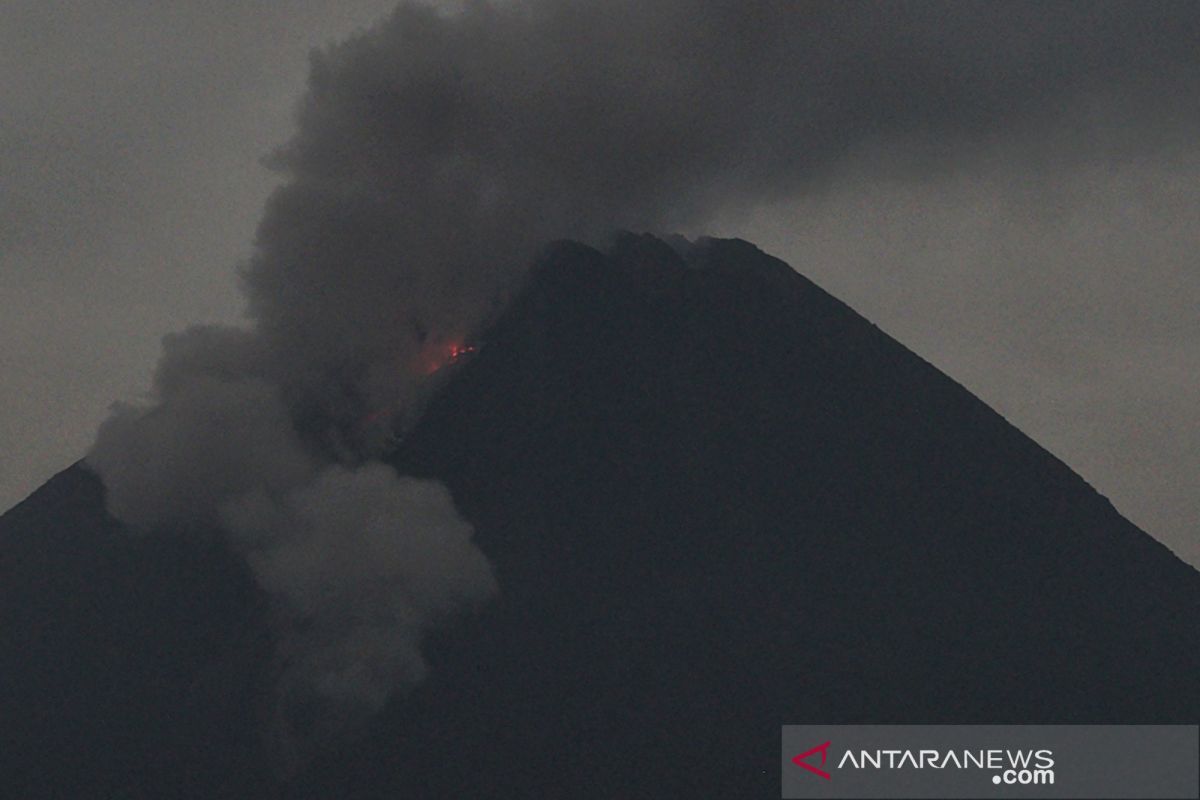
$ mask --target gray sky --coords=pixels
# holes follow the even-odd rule
[[[0,451],[0,506],[7,508],[86,451],[111,402],[146,389],[162,335],[195,321],[236,321],[243,308],[234,269],[246,257],[272,178],[258,160],[290,134],[292,109],[304,87],[309,50],[369,25],[394,4],[385,0],[274,0],[259,2],[77,2],[9,0],[0,9],[0,248]]]
[[[961,382],[1083,475],[1127,516],[1194,563],[1200,564],[1200,421],[1194,411],[1200,388],[1200,152],[1188,112],[1176,119],[1152,101],[1144,114],[1118,113],[1084,93],[1061,108],[1054,125],[1043,120],[942,153],[935,148],[894,168],[895,139],[863,135],[816,181],[776,202],[732,203],[700,233],[741,236],[782,257]],[[392,7],[387,0],[79,3],[8,1],[0,14],[0,303],[0,506],[7,507],[86,451],[110,403],[146,388],[162,335],[193,321],[235,321],[242,309],[234,269],[246,256],[272,177],[257,160],[292,133],[291,111],[305,83],[308,50],[369,24]],[[1135,77],[1149,98],[1158,90],[1153,62]],[[1195,92],[1177,94],[1178,103],[1196,105]],[[970,128],[970,108],[958,123]]]

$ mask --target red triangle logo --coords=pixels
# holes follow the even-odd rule
[[[831,775],[827,772],[812,765],[806,762],[805,759],[820,751],[821,756],[821,764],[823,767],[826,762],[828,750],[831,745],[831,740],[795,756],[791,762],[827,780],[831,779]]]

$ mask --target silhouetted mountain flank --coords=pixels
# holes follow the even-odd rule
[[[500,598],[428,640],[429,680],[391,705],[364,738],[331,749],[285,786],[274,788],[258,738],[272,658],[261,598],[243,569],[214,540],[130,539],[104,514],[100,482],[79,465],[61,474],[0,520],[3,791],[6,795],[379,797],[522,796],[773,796],[780,725],[787,723],[1194,723],[1200,720],[1200,575],[1122,517],[1077,475],[944,375],[779,261],[737,240],[664,241],[630,234],[605,254],[571,242],[553,246],[537,264],[523,293],[483,338],[478,355],[457,369],[391,459],[398,470],[447,482],[499,577]]]

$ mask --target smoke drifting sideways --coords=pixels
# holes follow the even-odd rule
[[[599,243],[615,229],[669,230],[699,226],[728,206],[765,202],[819,186],[824,171],[860,145],[888,143],[897,163],[938,161],[1008,129],[1030,132],[1052,124],[1076,98],[1103,102],[1134,119],[1173,80],[1195,85],[1198,6],[1126,4],[1056,5],[970,3],[874,4],[664,0],[660,2],[468,2],[453,12],[407,2],[372,29],[314,54],[296,135],[267,160],[283,179],[266,206],[252,256],[241,271],[251,323],[247,329],[196,328],[168,337],[148,402],[115,407],[87,459],[106,483],[111,514],[141,531],[221,529],[281,608],[282,691],[321,697],[332,721],[372,712],[423,674],[420,634],[438,621],[497,592],[496,580],[443,486],[398,476],[380,462],[387,434],[412,425],[435,382],[428,368],[471,336],[519,284],[525,266],[544,243],[564,237]]]

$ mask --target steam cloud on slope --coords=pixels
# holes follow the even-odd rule
[[[824,169],[861,145],[892,141],[896,163],[913,163],[985,141],[1002,124],[1037,132],[1080,97],[1132,118],[1139,109],[1121,98],[1146,96],[1145,85],[1195,78],[1196,6],[1095,4],[1086,8],[962,3],[892,4],[569,1],[468,4],[452,13],[407,3],[371,31],[315,55],[296,136],[270,159],[285,180],[268,204],[244,278],[252,326],[247,330],[197,328],[167,338],[149,404],[118,408],[100,431],[89,461],[104,478],[113,515],[140,529],[220,527],[285,611],[281,638],[288,667],[281,690],[322,697],[333,717],[377,710],[394,690],[421,678],[420,633],[439,619],[496,592],[494,577],[442,486],[401,477],[377,462],[387,431],[412,424],[428,386],[427,367],[481,324],[541,244],[563,236],[595,241],[617,228],[664,230],[700,224],[727,204],[763,201],[818,184]]]

